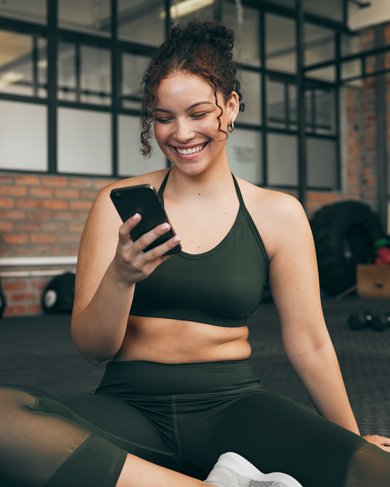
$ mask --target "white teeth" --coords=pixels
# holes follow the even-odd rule
[[[176,147],[177,152],[180,154],[185,155],[192,154],[198,152],[204,148],[206,144],[203,144],[203,145],[188,149],[180,149]]]

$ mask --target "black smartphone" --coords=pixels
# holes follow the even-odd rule
[[[156,191],[152,185],[147,184],[113,189],[110,196],[123,222],[127,221],[130,217],[137,213],[141,215],[141,220],[133,229],[130,233],[131,238],[134,242],[143,235],[161,224],[169,221],[168,217]],[[175,234],[171,225],[170,230],[156,239],[154,242],[144,249],[145,252],[163,243],[172,238]],[[175,247],[168,251],[165,255],[170,255],[178,253],[182,250],[179,242]]]

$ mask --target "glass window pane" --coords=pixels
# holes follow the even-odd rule
[[[309,137],[307,139],[307,171],[308,185],[309,187],[330,188],[336,188],[338,183],[337,180],[337,146],[335,141],[331,140]]]
[[[310,70],[306,72],[306,76],[309,78],[333,82],[336,80],[336,73],[335,66],[331,65],[323,68],[318,69]]]
[[[296,46],[295,25],[295,21],[291,19],[270,14],[266,14],[266,45],[267,69],[296,73]]]
[[[314,132],[315,130],[315,116],[314,109],[315,105],[314,90],[308,90],[306,91],[305,92],[305,117],[306,131],[309,132]]]
[[[296,85],[289,84],[288,87],[288,93],[289,97],[288,106],[288,113],[289,129],[297,129],[298,118],[297,107],[297,89]]]
[[[58,70],[58,100],[76,101],[76,46],[73,44],[62,42],[58,42],[58,58],[57,62]]]
[[[305,50],[305,64],[306,66],[330,60],[335,59],[335,36],[334,31],[326,28],[320,27],[311,23],[305,23],[304,28]]]
[[[120,38],[126,40],[144,44],[156,46],[160,45],[164,38],[165,30],[165,0],[118,0],[118,30]]]
[[[383,40],[385,44],[390,44],[390,26],[388,21],[383,27]]]
[[[47,106],[25,103],[5,101],[0,101],[0,169],[46,171],[48,166],[47,155]]]
[[[119,174],[122,176],[135,176],[161,169],[166,168],[166,158],[159,148],[153,136],[151,142],[152,150],[152,154],[150,158],[144,158],[140,153],[141,144],[140,141],[140,121],[138,117],[119,115],[119,143],[118,147],[119,153]]]
[[[235,175],[257,185],[262,183],[262,145],[261,132],[252,130],[247,130],[236,128],[232,134],[230,134],[226,146],[230,169]]]
[[[335,133],[335,95],[334,91],[315,90],[315,124],[317,133]]]
[[[341,55],[344,56],[360,53],[361,49],[360,36],[358,35],[354,35],[342,34],[341,37]]]
[[[110,0],[97,0],[93,1],[89,0],[59,0],[58,8],[59,26],[62,28],[80,31],[98,35],[102,35],[107,36],[111,34]]]
[[[241,71],[241,85],[243,98],[242,102],[245,104],[245,108],[244,112],[239,112],[237,122],[250,123],[257,124],[257,125],[261,124],[261,77],[259,73],[247,71]]]
[[[365,59],[365,74],[370,74],[375,72],[376,70],[376,56],[367,56]]]
[[[203,0],[195,1],[171,0],[171,6],[170,13],[171,21],[175,24],[181,23],[186,24],[190,20],[195,18],[199,20],[208,20],[213,19],[213,8],[214,0]]]
[[[267,82],[267,123],[269,126],[284,127],[286,124],[286,110],[285,87],[285,83],[278,82],[268,79]]]
[[[91,111],[63,108],[58,108],[58,172],[95,174],[98,175],[110,175],[112,171],[111,160],[112,160],[111,139],[111,114]]]
[[[336,21],[343,22],[343,6],[344,0],[328,0],[324,1],[314,0],[303,0],[304,11],[322,17],[328,18]]]
[[[90,103],[100,105],[110,105],[112,93],[111,86],[111,68],[110,51],[103,49],[83,45],[81,46],[69,43],[60,42],[58,46],[58,99],[63,100],[84,103]]]
[[[232,28],[235,34],[235,46],[233,51],[236,61],[257,67],[261,65],[260,44],[260,32],[259,11],[248,7],[243,7],[243,15],[240,16],[235,4],[225,1],[223,4],[223,15],[222,19],[224,23]]]
[[[81,75],[80,84],[81,92],[80,101],[83,103],[92,103],[102,105],[107,105],[111,104],[111,78],[110,51],[98,48],[86,46],[81,46],[80,52],[81,62]]]
[[[43,97],[47,97],[47,70],[48,66],[47,55],[47,40],[39,37],[38,42],[38,62],[37,66],[38,70],[38,81],[39,85],[38,96]]]
[[[267,159],[268,169],[268,184],[277,186],[280,185],[296,186],[298,182],[297,145],[297,137],[288,135],[274,134],[270,133],[268,136],[268,146],[267,151],[268,155]]]
[[[0,92],[5,93],[9,93],[30,96],[34,95],[33,76],[33,65],[32,58],[33,40],[31,36],[17,34],[5,31],[0,31]]]
[[[134,109],[139,110],[142,103],[142,96],[140,92],[140,87],[144,72],[149,61],[149,58],[142,56],[135,55],[127,53],[122,53],[122,108]]]
[[[2,0],[0,3],[0,16],[8,17],[20,20],[25,20],[38,23],[46,23],[46,6],[47,0],[7,0]]]
[[[361,60],[357,59],[358,60],[354,60],[347,62],[343,63],[341,66],[341,78],[344,80],[350,78],[356,77],[362,75],[362,65]]]

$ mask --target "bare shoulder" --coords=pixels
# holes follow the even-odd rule
[[[259,187],[238,178],[239,183],[245,204],[264,242],[268,254],[271,259],[274,254],[279,242],[284,241],[287,235],[310,232],[306,214],[301,204],[295,197],[283,192],[271,190]]]
[[[160,170],[124,179],[114,182],[106,186],[99,192],[98,196],[106,197],[114,189],[119,188],[139,185],[144,184],[150,184],[154,186],[157,190],[161,184],[168,170],[167,168]]]

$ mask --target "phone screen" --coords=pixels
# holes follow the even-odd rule
[[[168,217],[161,203],[157,193],[152,185],[140,185],[113,189],[110,196],[123,222],[127,221],[130,217],[137,213],[141,214],[141,220],[130,233],[131,238],[134,242],[143,235],[164,222],[169,222]],[[158,238],[143,251],[146,252],[172,238],[175,234],[171,226],[170,230]],[[170,255],[180,252],[181,248],[180,243],[164,255]]]

